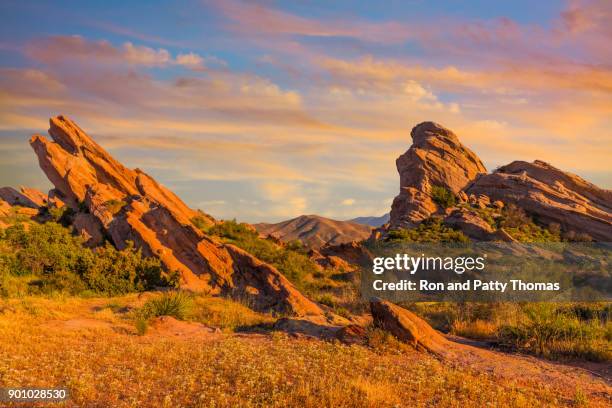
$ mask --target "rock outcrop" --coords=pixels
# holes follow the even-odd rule
[[[481,173],[486,173],[486,169],[479,158],[470,150],[462,144],[454,133],[438,124],[431,122],[423,122],[413,128],[411,134],[414,143],[408,150],[395,161],[400,177],[400,194],[394,198],[390,215],[390,229],[411,227],[439,210],[431,195],[433,186],[444,187],[456,195]]]
[[[470,238],[478,240],[492,240],[497,237],[494,228],[474,212],[464,208],[459,208],[452,211],[444,220],[445,224],[461,231]]]
[[[445,356],[448,348],[449,341],[441,334],[435,330],[423,320],[411,312],[392,303],[378,298],[375,298],[370,301],[370,305],[374,326],[380,328],[389,332],[401,341],[411,344],[416,350],[429,352],[441,357]]]
[[[318,305],[305,297],[281,274],[273,267],[260,261],[244,251],[230,245],[225,245],[212,237],[206,235],[193,223],[202,214],[190,208],[172,192],[141,170],[128,169],[111,156],[72,121],[62,116],[51,118],[49,133],[54,141],[36,134],[29,141],[38,157],[40,166],[55,187],[52,194],[76,212],[75,226],[95,244],[107,236],[118,249],[125,248],[131,240],[145,255],[158,257],[167,271],[179,271],[182,287],[192,290],[239,297],[249,302],[255,309],[280,311],[295,315],[322,315],[323,311]]]
[[[356,265],[367,266],[372,262],[373,256],[369,250],[362,244],[357,242],[351,242],[337,245],[327,245],[319,249],[321,254],[326,257],[337,257],[352,265]]]
[[[288,242],[298,240],[310,248],[317,249],[325,245],[335,245],[347,243],[354,241],[361,241],[369,237],[372,228],[368,226],[348,221],[339,221],[315,215],[303,215],[292,219],[275,224],[261,223],[253,225],[262,236],[271,236],[279,239],[284,242]]]
[[[46,195],[35,189],[21,186],[19,191],[11,187],[4,187],[0,188],[0,198],[10,205],[13,206],[19,206],[37,209],[42,206],[47,204],[48,199]]]
[[[494,173],[481,176],[466,188],[466,192],[476,196],[483,194],[494,200],[500,200],[504,203],[513,203],[539,219],[542,223],[558,223],[564,230],[587,234],[595,240],[612,242],[612,191],[599,188],[577,176],[560,170],[542,161],[527,162],[516,161],[497,169]]]

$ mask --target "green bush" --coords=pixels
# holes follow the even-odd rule
[[[142,318],[143,317],[147,319],[154,317],[165,316],[171,316],[177,318],[175,319],[184,320],[189,316],[193,307],[193,301],[192,296],[184,292],[174,292],[164,293],[162,296],[154,298],[146,302],[140,311],[138,318]]]
[[[560,228],[558,226],[546,227],[538,225],[526,214],[524,210],[511,203],[502,209],[502,215],[498,220],[498,227],[502,228],[516,240],[522,242],[561,242]]]
[[[416,228],[410,229],[389,230],[386,240],[393,242],[469,242],[469,238],[460,231],[457,231],[443,224],[441,219],[436,217],[432,217],[420,223]]]
[[[58,291],[77,294],[88,290],[98,294],[114,295],[151,289],[157,286],[166,286],[174,284],[175,275],[163,273],[159,259],[143,257],[140,250],[135,250],[131,244],[123,250],[119,251],[109,244],[99,248],[91,249],[83,246],[83,239],[73,235],[70,230],[54,222],[49,222],[44,224],[31,223],[27,229],[22,225],[17,225],[7,228],[0,237],[0,273],[4,275],[31,277],[30,288],[31,293]],[[6,289],[5,296],[11,296]]]
[[[110,213],[114,215],[120,212],[122,208],[126,206],[128,204],[125,202],[120,200],[112,199],[107,201],[104,204],[107,209]]]
[[[431,191],[431,195],[434,202],[443,208],[447,208],[455,206],[457,202],[454,194],[448,189],[444,187],[440,186],[432,186]]]
[[[258,233],[246,224],[238,223],[234,220],[224,222],[216,225],[209,230],[209,234],[219,236],[226,242],[234,244],[265,262],[272,264],[276,268],[299,288],[303,289],[306,283],[305,280],[306,276],[316,274],[318,269],[314,262],[307,257],[305,248],[300,244],[294,242],[284,247],[278,245],[268,240],[261,239]]]

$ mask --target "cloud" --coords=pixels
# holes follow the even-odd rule
[[[64,64],[76,61],[84,65],[103,64],[120,64],[137,65],[147,67],[162,67],[176,65],[200,69],[204,68],[204,58],[192,52],[173,57],[168,50],[162,48],[156,49],[141,45],[135,45],[129,41],[117,47],[105,40],[95,41],[90,41],[78,35],[72,36],[53,36],[37,39],[27,44],[25,48],[26,55],[35,60],[49,64]]]
[[[351,206],[355,204],[356,200],[351,198],[348,198],[341,201],[341,205],[346,206]]]
[[[300,16],[270,7],[261,3],[247,2],[231,0],[204,1],[205,4],[212,5],[231,21],[231,28],[238,32],[250,35],[277,36],[343,37],[350,37],[370,42],[391,44],[403,42],[412,37],[415,29],[403,24],[394,21],[377,23],[355,18],[351,18],[327,20],[320,20]]]

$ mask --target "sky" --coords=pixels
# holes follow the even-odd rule
[[[483,161],[490,171],[514,160],[543,160],[605,188],[612,188],[612,17],[612,3],[607,0],[533,1],[502,2],[457,0],[435,1],[218,1],[25,1],[3,0],[0,5],[0,185],[29,185],[45,191],[51,188],[27,142],[33,133],[47,134],[49,116],[66,114],[127,167],[143,169],[183,198],[187,204],[221,218],[251,222],[283,220],[303,214],[317,214],[337,219],[385,214],[400,186],[394,160],[410,147],[410,129],[420,122],[433,120],[454,131]]]

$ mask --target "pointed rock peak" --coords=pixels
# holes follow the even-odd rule
[[[187,289],[237,297],[247,300],[254,308],[298,315],[323,315],[323,310],[299,292],[279,271],[249,254],[207,236],[194,224],[194,217],[202,221],[203,215],[187,206],[179,197],[141,170],[136,171],[126,168],[97,144],[75,123],[63,116],[51,118],[49,132],[54,142],[42,136],[34,136],[30,143],[38,157],[40,166],[54,186],[53,197],[58,196],[76,212],[73,223],[74,228],[85,237],[89,245],[100,245],[106,236],[119,250],[133,244],[146,256],[157,256],[167,271],[180,273],[182,287]]]
[[[432,137],[444,137],[452,140],[459,143],[458,137],[450,130],[437,123],[429,121],[421,123],[417,125],[412,129],[411,134],[413,141],[414,145],[420,145],[426,140]]]
[[[400,194],[394,199],[390,215],[391,229],[411,227],[442,209],[433,199],[432,194],[433,187],[440,187],[457,194],[471,182],[481,173],[486,173],[486,168],[476,154],[462,144],[453,132],[434,122],[423,122],[414,127],[411,133],[413,140],[412,146],[395,161],[400,177]]]
[[[87,136],[83,130],[71,120],[63,115],[61,115],[50,118],[50,124],[49,133],[55,142],[59,144],[63,149],[73,154],[80,152],[80,147],[86,145],[95,145],[92,139]]]

